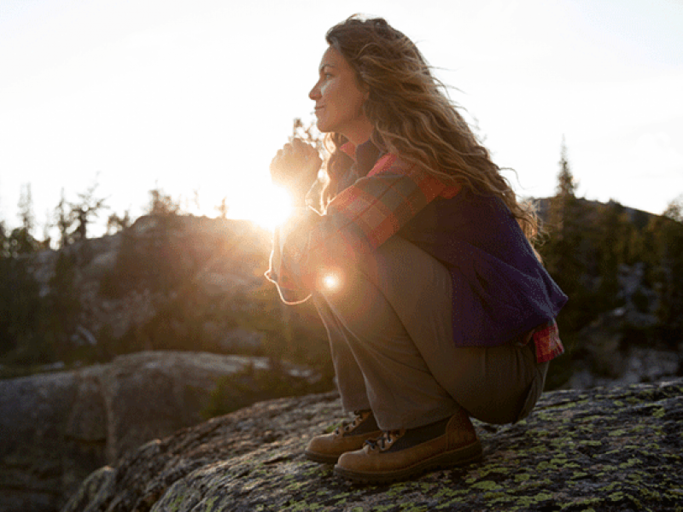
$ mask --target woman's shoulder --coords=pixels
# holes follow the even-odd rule
[[[394,153],[385,153],[380,155],[374,166],[367,175],[368,178],[385,175],[408,177],[413,182],[422,190],[429,190],[430,197],[437,198],[450,199],[459,194],[462,189],[461,184],[445,183],[442,177]]]
[[[412,167],[410,163],[393,153],[381,153],[367,175],[367,177],[383,174],[409,174]]]

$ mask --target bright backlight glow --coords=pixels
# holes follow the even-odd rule
[[[228,205],[229,207],[228,216],[232,218],[250,220],[264,228],[272,230],[287,219],[292,211],[291,198],[287,192],[272,185],[256,188],[257,193],[247,194],[230,198]]]
[[[333,291],[339,288],[340,282],[339,276],[333,273],[327,273],[323,278],[323,283],[326,288]]]

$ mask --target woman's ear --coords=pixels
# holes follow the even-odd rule
[[[363,80],[362,79],[360,74],[356,74],[356,81],[358,89],[363,93],[363,97],[364,101],[368,101],[370,94],[370,88],[368,84]]]
[[[367,83],[361,82],[360,87],[360,88],[363,93],[363,97],[364,101],[368,101],[370,94],[370,88]]]

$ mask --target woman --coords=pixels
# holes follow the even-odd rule
[[[328,45],[319,68],[319,79],[308,96],[314,101],[318,129],[325,134],[330,155],[324,167],[329,179],[323,194],[323,214],[305,208],[305,195],[322,164],[314,149],[297,139],[280,151],[270,166],[274,182],[289,189],[299,209],[276,233],[268,278],[276,284],[284,301],[293,304],[312,298],[326,327],[343,407],[356,413],[355,420],[332,433],[313,438],[306,448],[306,457],[317,462],[336,463],[335,472],[354,481],[372,483],[404,479],[434,468],[467,464],[481,458],[481,447],[469,417],[496,424],[515,422],[529,414],[542,391],[549,361],[563,352],[554,319],[567,299],[542,267],[531,244],[536,230],[536,218],[529,208],[517,202],[514,192],[449,100],[413,42],[382,19],[351,17],[326,33]]]

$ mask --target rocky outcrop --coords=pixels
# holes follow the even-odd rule
[[[342,420],[338,396],[334,393],[262,402],[144,445],[117,464],[103,467],[91,474],[61,512],[272,511],[365,511],[384,512],[445,510],[568,511],[680,510],[683,502],[683,380],[597,389],[557,391],[545,394],[530,417],[514,425],[496,427],[475,423],[484,447],[484,461],[463,468],[431,473],[413,481],[381,486],[356,486],[336,477],[330,467],[305,460],[301,452],[309,438]]]
[[[115,235],[82,241],[66,247],[61,252],[71,265],[72,285],[78,300],[78,310],[73,320],[82,330],[70,333],[73,344],[82,345],[107,342],[111,345],[131,337],[149,349],[168,348],[155,346],[155,323],[161,315],[165,340],[193,339],[208,351],[219,352],[227,345],[246,344],[252,355],[261,343],[252,332],[243,337],[234,321],[242,313],[240,300],[262,284],[270,247],[271,234],[246,221],[187,216],[142,216],[128,229]],[[46,251],[37,257],[32,269],[43,295],[53,292],[58,252]],[[185,308],[182,313],[176,310],[178,302]],[[91,334],[84,336],[83,329]]]
[[[152,439],[166,436],[182,428],[200,423],[213,414],[234,410],[257,401],[312,389],[309,385],[315,380],[311,372],[288,365],[275,372],[266,359],[187,352],[145,352],[119,357],[109,364],[93,366],[79,370],[0,381],[0,512],[52,511],[58,509],[92,471],[106,464],[113,464],[125,453]]]
[[[632,384],[654,382],[683,376],[683,340],[676,344],[657,343],[655,339],[651,339],[646,336],[647,329],[634,327],[638,316],[644,317],[643,323],[653,321],[654,316],[641,314],[633,308],[621,308],[600,316],[593,322],[582,329],[579,338],[581,344],[567,343],[571,360],[563,362],[571,365],[571,375],[562,387],[569,389],[587,389],[599,386]]]
[[[122,232],[96,239],[80,240],[57,251],[48,250],[5,261],[0,267],[0,292],[0,365],[0,379],[31,375],[43,364],[89,364],[111,360],[118,355],[139,351],[165,350],[192,351],[259,356],[281,359],[283,350],[288,352],[288,360],[319,368],[327,365],[326,373],[331,374],[325,331],[312,303],[289,309],[282,304],[275,287],[265,279],[272,234],[247,221],[176,215],[142,217]],[[8,279],[16,274],[21,276],[8,285]]]

